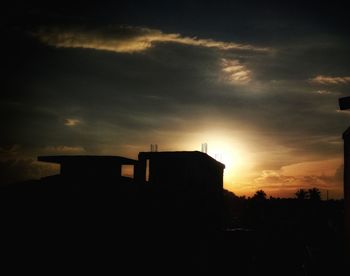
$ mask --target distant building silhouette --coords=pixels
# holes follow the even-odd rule
[[[91,190],[106,190],[116,188],[118,184],[124,184],[129,183],[132,181],[127,177],[122,176],[122,165],[131,165],[135,166],[138,162],[135,160],[118,156],[71,156],[67,155],[65,156],[39,156],[38,161],[60,164],[60,177],[62,182],[71,184],[73,190],[78,190],[82,191]]]

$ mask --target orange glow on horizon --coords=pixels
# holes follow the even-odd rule
[[[159,142],[159,151],[200,151],[202,143],[207,143],[207,154],[225,165],[224,176],[224,188],[234,193],[239,196],[252,196],[256,191],[261,189],[265,191],[267,196],[280,197],[294,197],[295,192],[301,188],[305,189],[316,187],[320,189],[324,192],[328,190],[332,198],[341,198],[343,193],[342,188],[342,178],[336,175],[342,172],[342,158],[337,156],[332,159],[322,159],[322,156],[312,155],[300,155],[300,153],[294,153],[290,148],[286,147],[273,146],[272,148],[257,145],[250,134],[242,131],[233,132],[226,129],[216,128],[210,130],[200,131],[194,131],[180,134],[173,132],[170,139],[165,134],[161,133],[155,142]],[[136,159],[139,151],[149,151],[148,147],[144,145],[124,145],[122,151],[115,151],[116,155],[125,156]],[[111,152],[110,148],[107,152]]]

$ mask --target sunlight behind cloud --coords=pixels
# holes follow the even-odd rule
[[[177,33],[165,33],[160,30],[147,28],[127,26],[118,26],[109,28],[93,29],[89,29],[81,27],[67,29],[55,28],[43,28],[31,34],[42,42],[49,45],[61,48],[83,48],[108,51],[123,53],[131,53],[144,51],[154,46],[159,43],[174,43],[198,47],[213,48],[221,50],[230,50],[234,49],[238,50],[261,51],[268,51],[270,49],[247,44],[241,44],[233,42],[228,42],[211,39],[205,39],[194,37],[187,37]]]
[[[67,127],[68,126],[72,127],[78,125],[80,122],[81,121],[77,119],[68,118],[66,119],[65,119],[64,123]]]
[[[256,184],[256,189],[262,189],[272,195],[282,195],[288,197],[293,196],[296,190],[300,188],[308,189],[313,187],[317,187],[321,189],[331,191],[333,198],[342,198],[342,192],[341,185],[343,177],[343,162],[342,158],[333,158],[335,159],[320,160],[307,162],[303,162],[287,165],[282,167],[278,170],[263,170],[260,175],[253,180]]]
[[[221,61],[221,67],[223,78],[226,82],[227,81],[238,84],[243,84],[248,83],[251,79],[251,71],[248,69],[237,60],[233,59],[227,59],[223,58]]]
[[[318,75],[310,80],[312,83],[326,85],[339,85],[350,84],[350,76],[346,76],[342,77],[336,76],[338,77],[330,76]]]

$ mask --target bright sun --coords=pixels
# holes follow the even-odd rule
[[[216,160],[225,164],[225,170],[227,173],[227,175],[230,175],[240,171],[240,169],[245,166],[246,160],[243,148],[237,144],[233,144],[233,141],[229,142],[228,141],[224,141],[220,140],[212,140],[208,142],[208,154],[212,157],[216,159]]]
[[[224,179],[225,185],[231,186],[235,183],[239,182],[243,177],[249,173],[252,167],[252,161],[249,156],[248,152],[245,148],[244,144],[237,138],[232,138],[231,139],[232,135],[224,135],[218,132],[213,132],[216,134],[205,134],[206,140],[194,139],[191,144],[196,145],[197,149],[203,142],[207,143],[207,153],[212,157],[221,163],[225,164]]]

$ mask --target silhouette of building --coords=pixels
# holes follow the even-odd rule
[[[91,182],[96,181],[101,182],[105,181],[110,182],[117,182],[125,179],[126,177],[122,176],[122,166],[127,165],[134,166],[137,185],[146,185],[160,191],[179,192],[193,192],[206,194],[211,196],[221,194],[223,187],[223,173],[225,166],[208,155],[202,152],[196,151],[182,151],[180,152],[140,152],[137,160],[127,158],[118,156],[76,156],[72,155],[62,156],[39,156],[38,161],[60,164],[60,177],[65,180],[71,180],[78,181],[82,180]]]
[[[100,190],[116,188],[118,184],[132,184],[132,179],[128,177],[122,176],[122,169],[123,165],[134,166],[138,163],[136,160],[118,156],[68,156],[39,156],[38,161],[60,164],[60,175],[59,175],[61,182],[70,183],[73,189],[80,190]]]
[[[221,227],[221,223],[223,187],[223,173],[225,165],[217,161],[205,153],[197,151],[183,151],[179,152],[140,152],[137,160],[116,156],[39,156],[38,161],[60,164],[60,175],[43,179],[42,186],[51,186],[60,191],[102,192],[107,196],[116,198],[130,209],[132,207],[143,206],[143,213],[158,226],[182,227],[188,229],[206,228],[217,229]],[[134,166],[134,178],[122,176],[122,169],[123,165]]]
[[[188,224],[204,225],[216,228],[220,226],[222,207],[223,181],[223,174],[225,165],[217,161],[205,153],[197,151],[181,151],[177,152],[140,152],[138,158],[139,162],[137,168],[135,177],[140,186],[148,190],[153,201],[161,205],[160,211],[164,208],[168,212],[177,214],[182,222],[187,219]]]
[[[179,191],[182,192],[186,191],[191,192],[204,193],[208,195],[214,195],[221,194],[223,189],[223,173],[225,165],[217,161],[205,153],[197,151],[181,151],[177,152],[140,152],[138,158],[137,176],[137,181],[143,183],[158,190],[173,192]]]

